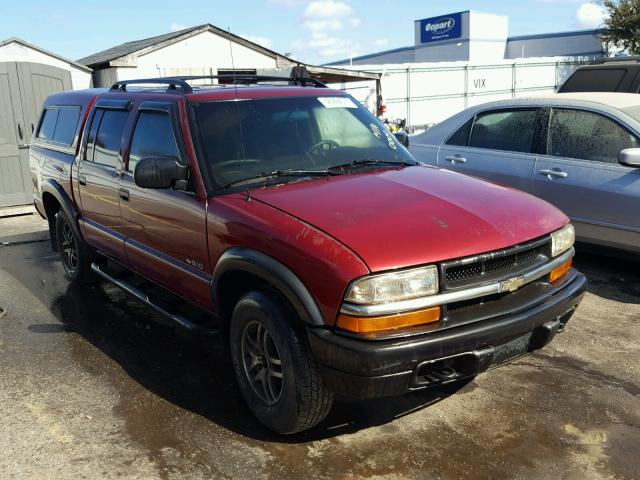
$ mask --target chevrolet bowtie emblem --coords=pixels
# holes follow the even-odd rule
[[[524,276],[516,277],[500,282],[500,292],[512,292],[524,285]]]

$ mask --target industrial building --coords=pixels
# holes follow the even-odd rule
[[[408,125],[421,126],[437,123],[469,106],[494,100],[553,92],[579,66],[608,54],[608,49],[602,38],[604,30],[588,30],[521,36],[508,36],[508,17],[473,11],[465,11],[415,21],[413,27],[415,40],[414,45],[332,62],[328,66],[382,73],[382,91],[389,117],[405,118]]]

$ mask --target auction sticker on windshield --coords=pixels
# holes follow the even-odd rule
[[[327,108],[357,108],[357,106],[350,98],[341,96],[339,97],[318,97],[318,101],[323,104]]]

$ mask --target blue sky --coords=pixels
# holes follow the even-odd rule
[[[76,59],[124,42],[166,33],[172,30],[208,22],[237,34],[245,36],[281,53],[291,52],[295,59],[318,64],[348,57],[350,51],[354,56],[413,44],[413,20],[470,9],[509,16],[510,36],[598,27],[602,20],[601,8],[585,0],[492,0],[488,1],[432,0],[241,0],[232,1],[196,0],[185,1],[137,0],[122,2],[66,0],[46,1],[26,0],[22,2],[3,2],[0,18],[0,39],[16,36],[71,59]]]

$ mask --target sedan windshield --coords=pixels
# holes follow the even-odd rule
[[[203,102],[194,104],[195,114],[207,163],[218,186],[245,185],[277,177],[279,182],[296,180],[305,177],[306,170],[310,177],[326,174],[346,173],[349,168],[378,168],[416,163],[408,152],[381,123],[356,101],[347,96],[309,96]]]

